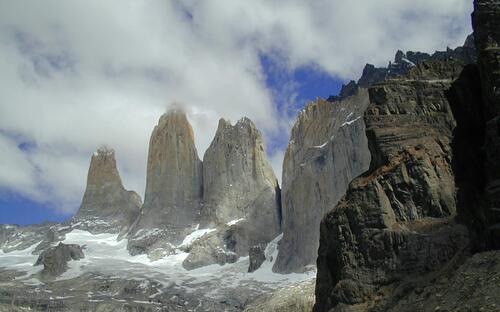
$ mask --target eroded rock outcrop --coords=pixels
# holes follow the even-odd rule
[[[353,181],[344,197],[322,222],[316,290],[316,311],[328,311],[333,308],[339,311],[350,307],[363,311],[371,309],[374,303],[380,304],[388,294],[382,290],[388,285],[396,285],[405,279],[438,270],[454,257],[466,251],[469,245],[469,232],[466,227],[456,223],[457,201],[461,200],[456,191],[457,186],[455,178],[454,147],[453,140],[457,123],[453,112],[456,108],[451,95],[454,81],[460,77],[464,64],[455,60],[421,62],[405,76],[385,81],[370,88],[370,104],[365,112],[366,132],[372,157],[369,171]]]
[[[85,257],[81,247],[75,244],[67,244],[59,243],[58,246],[50,248],[41,253],[36,262],[34,266],[40,265],[44,265],[44,269],[40,272],[43,277],[53,278],[58,276],[65,272],[68,268],[68,262],[72,260],[79,260]]]
[[[140,197],[135,191],[127,191],[124,187],[117,169],[114,150],[106,147],[101,147],[92,156],[87,178],[87,183],[81,206],[73,219],[73,225],[92,231],[99,231],[103,228],[113,232],[127,229],[139,214],[142,202]]]
[[[145,197],[140,216],[131,233],[128,247],[132,254],[147,253],[154,249],[164,249],[166,243],[175,243],[181,241],[188,231],[199,219],[202,196],[202,163],[198,156],[194,141],[194,134],[185,114],[180,110],[176,109],[168,112],[161,117],[151,136],[149,148]]]
[[[319,242],[319,228],[320,222],[324,215],[344,194],[350,181],[368,169],[370,159],[365,132],[364,122],[361,117],[368,104],[368,94],[366,89],[360,89],[355,95],[341,100],[332,102],[321,100],[311,104],[302,112],[292,130],[291,139],[285,157],[283,167],[282,208],[282,226],[284,235],[279,247],[279,254],[273,270],[277,272],[287,272],[298,271],[311,264],[315,264]]]
[[[238,259],[238,255],[234,252],[228,249],[226,244],[228,237],[225,231],[221,230],[217,230],[205,235],[201,238],[196,240],[189,248],[189,254],[183,262],[183,267],[188,270],[191,270],[205,266],[214,264],[223,265],[229,263],[235,263]]]

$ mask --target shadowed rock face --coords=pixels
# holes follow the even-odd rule
[[[346,195],[332,211],[326,216],[321,225],[321,237],[319,253],[315,311],[323,311],[348,305],[363,311],[367,309],[367,302],[373,302],[383,285],[397,283],[412,276],[438,270],[452,258],[467,248],[469,241],[469,234],[466,226],[457,224],[454,220],[457,210],[457,199],[452,142],[457,124],[454,114],[455,103],[450,101],[450,93],[455,79],[459,78],[463,66],[460,62],[449,60],[422,62],[406,76],[377,84],[369,89],[370,103],[364,116],[372,159],[369,171],[351,183]]]
[[[68,267],[67,263],[72,260],[79,260],[85,257],[83,252],[80,246],[75,244],[67,244],[59,243],[59,245],[55,247],[50,248],[41,253],[36,262],[35,265],[44,265],[44,268],[41,273],[43,277],[56,277],[60,275],[66,271]]]
[[[243,118],[233,126],[228,121],[221,119],[214,139],[204,155],[203,167],[204,195],[203,219],[202,224],[215,225],[222,225],[238,219],[237,226],[246,226],[249,237],[249,245],[269,242],[279,234],[280,194],[278,183],[271,166],[267,159],[264,143],[260,132],[248,118]]]
[[[500,1],[496,0],[476,0],[474,4],[475,8],[473,16],[473,24],[476,44],[478,52],[478,64],[481,77],[481,83],[484,102],[485,140],[484,144],[485,156],[485,162],[484,167],[487,183],[485,190],[486,209],[484,211],[484,220],[487,228],[482,236],[484,244],[480,247],[488,249],[493,248],[500,248],[500,136]]]
[[[141,218],[136,226],[135,230],[172,227],[181,229],[189,226],[199,219],[200,205],[202,197],[202,164],[198,156],[194,141],[194,134],[184,112],[177,110],[172,110],[161,117],[151,136],[149,148],[145,197]]]
[[[101,220],[108,223],[110,229],[117,231],[121,228],[126,228],[133,222],[140,212],[141,200],[139,195],[133,191],[128,191],[124,188],[118,171],[116,166],[115,153],[112,149],[106,148],[100,148],[92,157],[88,173],[86,190],[80,208],[73,219],[73,223],[82,222],[88,222],[94,220]]]
[[[330,102],[322,100],[311,104],[302,112],[292,130],[291,139],[284,159],[283,172],[282,203],[283,207],[282,224],[284,235],[279,247],[279,254],[273,270],[277,272],[287,272],[298,271],[308,265],[315,263],[319,244],[319,228],[320,222],[324,215],[341,197],[345,192],[350,181],[368,169],[370,159],[365,132],[365,124],[361,117],[368,104],[368,94],[366,89],[360,89],[357,94],[340,101]]]

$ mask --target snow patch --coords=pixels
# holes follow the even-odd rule
[[[266,260],[259,269],[254,272],[249,274],[252,279],[262,282],[269,283],[277,283],[286,282],[293,283],[306,280],[312,279],[316,277],[316,270],[307,271],[303,273],[280,274],[272,272],[272,267],[273,267],[278,255],[278,245],[279,241],[283,238],[283,234],[281,234],[269,243],[264,252]]]
[[[12,269],[18,271],[23,271],[27,274],[19,277],[15,279],[23,279],[37,273],[43,269],[43,266],[34,266],[34,264],[38,258],[38,255],[33,255],[32,253],[41,241],[23,250],[17,250],[6,253],[2,250],[0,250],[0,267]]]
[[[198,229],[199,225],[198,225],[196,230],[190,234],[186,236],[186,237],[183,241],[178,247],[179,248],[187,248],[191,246],[193,242],[207,234],[211,232],[215,231],[215,229]]]
[[[361,116],[360,116],[356,118],[355,119],[344,122],[341,126],[341,127],[348,126],[352,124],[361,118]]]
[[[313,148],[321,149],[325,147],[329,142],[330,141],[327,141],[322,144],[317,146],[313,146]]]
[[[230,226],[234,225],[240,222],[245,220],[245,218],[241,218],[239,219],[233,220],[226,223],[229,227]]]

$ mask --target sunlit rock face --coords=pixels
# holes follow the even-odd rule
[[[142,215],[139,227],[144,226],[165,226],[184,227],[192,224],[199,218],[200,204],[202,197],[202,164],[198,156],[194,141],[194,136],[192,128],[187,119],[185,113],[179,110],[172,110],[161,117],[151,136],[149,147],[146,189]]]
[[[204,155],[203,168],[203,206],[201,214],[201,228],[213,228],[214,232],[201,238],[188,249],[189,255],[183,263],[184,268],[192,269],[211,264],[220,264],[234,262],[241,256],[247,256],[252,248],[264,247],[280,233],[280,192],[277,180],[267,157],[261,133],[249,118],[243,118],[234,125],[224,119],[220,120],[216,134],[211,144]]]
[[[322,218],[338,201],[344,194],[351,180],[368,169],[370,158],[365,131],[364,121],[361,117],[368,104],[368,94],[366,89],[360,89],[352,96],[332,101],[319,100],[307,106],[299,116],[297,121],[292,130],[291,139],[285,157],[283,165],[282,207],[283,213],[282,228],[284,232],[283,240],[280,244],[278,258],[273,269],[278,272],[287,272],[298,271],[309,265],[315,264],[319,242],[319,226]]]
[[[202,224],[212,226],[225,225],[233,223],[239,227],[243,227],[248,240],[244,245],[250,245],[269,242],[279,234],[280,219],[280,192],[277,180],[267,157],[261,133],[249,118],[242,118],[234,126],[228,121],[221,119],[214,139],[204,155],[203,168],[203,183],[204,204],[202,212]],[[243,246],[244,253],[248,254],[248,246]]]
[[[114,231],[127,229],[139,214],[141,205],[141,197],[135,192],[126,190],[123,185],[116,165],[115,152],[111,148],[103,147],[92,155],[90,166],[88,173],[86,189],[83,198],[81,206],[73,219],[73,224],[80,223],[79,226],[97,227],[102,226]]]

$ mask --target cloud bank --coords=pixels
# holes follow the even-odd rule
[[[265,134],[275,170],[280,176],[284,141],[288,139],[290,126],[295,116],[296,95],[295,81],[288,81],[286,89],[278,90],[266,83],[266,70],[261,61],[262,56],[272,58],[285,77],[298,68],[312,67],[341,80],[357,78],[366,62],[384,66],[397,49],[430,51],[461,45],[470,30],[471,2],[464,0],[402,0],[332,1],[272,0],[238,1],[231,0],[143,1],[122,0],[108,1],[89,0],[85,1],[31,1],[19,0],[0,2],[0,196],[19,194],[64,212],[75,212],[83,194],[90,155],[100,145],[107,144],[115,148],[120,171],[126,187],[144,193],[148,138],[160,115],[174,102],[183,103],[195,130],[197,148],[201,157],[214,135],[219,116],[235,121],[244,116],[251,118]]]

